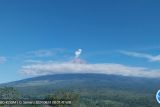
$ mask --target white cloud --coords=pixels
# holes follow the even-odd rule
[[[97,64],[93,64],[81,63],[83,64],[77,63],[68,62],[60,63],[54,63],[53,62],[49,63],[33,64],[22,66],[21,71],[21,73],[28,75],[40,75],[53,74],[70,73],[96,73],[109,74],[120,75],[127,76],[142,77],[146,77],[151,78],[160,77],[160,70],[152,70],[147,68],[141,67],[133,67],[120,64],[108,63]]]
[[[54,55],[54,52],[50,50],[39,50],[35,51],[29,52],[29,54],[32,54],[37,57],[46,57]]]
[[[57,54],[57,53],[61,53],[65,50],[60,48],[59,48],[56,48],[52,49],[44,49],[38,50],[27,52],[27,55],[25,56],[30,57],[50,57]]]
[[[0,64],[1,64],[7,61],[7,58],[2,56],[0,58]]]
[[[29,60],[29,64],[27,65],[22,66],[21,70],[21,73],[28,75],[42,75],[53,74],[72,73],[94,73],[109,74],[126,76],[141,77],[155,78],[160,77],[160,69],[151,69],[143,67],[137,67],[129,66],[121,64],[111,63],[104,63],[90,64],[83,60],[79,58],[80,54],[81,54],[82,50],[78,50],[76,54],[75,52],[75,55],[79,56],[74,58],[74,59],[67,62],[55,62],[51,61],[47,62],[43,62],[43,61],[39,63],[38,61],[38,63],[32,60]],[[140,57],[146,58],[152,61],[156,61],[159,59],[147,54],[143,54],[132,52],[121,51],[121,53],[131,56]]]
[[[36,60],[28,59],[29,60],[24,60],[24,62],[29,63],[40,63],[44,62],[40,60]]]
[[[154,55],[156,56],[144,53],[133,52],[125,51],[121,51],[119,52],[125,55],[136,57],[148,59],[149,61],[156,62],[160,61],[160,55]]]

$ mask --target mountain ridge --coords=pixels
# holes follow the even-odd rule
[[[146,80],[156,80],[160,81],[160,79],[159,78],[155,78],[139,77],[126,76],[118,75],[110,74],[106,74],[90,73],[66,73],[62,74],[53,74],[38,76],[28,78],[14,81],[0,84],[1,85],[8,85],[16,83],[23,83],[31,81],[46,80],[51,81],[63,79],[63,80],[80,79],[85,79],[89,78],[92,79],[90,78],[95,79],[102,79],[100,80],[108,78],[109,79],[113,78],[117,79],[118,78],[125,79],[129,79],[133,81],[134,80],[140,80],[138,81],[143,80],[141,81]]]
[[[151,90],[155,90],[159,88],[160,79],[156,78],[148,78],[136,77],[132,77],[116,75],[97,74],[91,73],[79,73],[73,74],[73,73],[71,74],[59,74],[47,75],[30,78],[25,79],[2,84],[0,86],[18,87],[39,86],[49,85],[52,86],[59,87],[59,86],[63,87],[63,86],[67,87],[67,84],[69,88],[70,85],[80,87],[76,85],[78,84],[82,86],[99,87],[107,87],[119,89],[125,88],[123,89],[140,90],[142,87],[142,89]]]

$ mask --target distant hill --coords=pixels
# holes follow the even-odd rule
[[[132,106],[134,102],[135,106],[132,107],[140,107],[138,106],[145,107],[151,107],[152,104],[153,106],[152,107],[158,107],[158,106],[155,99],[155,94],[160,87],[160,79],[156,78],[149,78],[131,77],[115,75],[96,74],[92,74],[88,73],[89,74],[62,74],[48,75],[36,77],[31,78],[13,82],[8,83],[0,85],[2,87],[7,86],[16,88],[19,92],[25,96],[29,96],[28,95],[33,97],[42,98],[47,95],[51,94],[56,91],[59,90],[67,90],[80,94],[82,101],[85,102],[87,98],[88,101],[98,99],[98,102],[109,103],[115,103],[119,106],[116,107],[122,107],[119,105],[127,105],[124,107],[130,107]],[[93,102],[95,101],[90,101]]]
[[[160,89],[160,79],[156,78],[157,79],[149,78],[132,77],[122,76],[113,75],[97,74],[56,74],[54,75],[48,75],[36,77],[31,78],[13,82],[12,82],[0,85],[3,86],[10,86],[19,88],[32,87],[40,87],[47,86],[49,90],[50,89],[54,88],[55,89],[67,87],[65,88],[73,88],[71,87],[78,88],[93,88],[91,89],[98,88],[107,88],[115,90],[126,90],[140,92],[153,92],[159,89]]]

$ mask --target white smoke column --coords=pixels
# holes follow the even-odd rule
[[[75,58],[79,58],[82,52],[82,49],[77,49],[79,50],[75,51]]]

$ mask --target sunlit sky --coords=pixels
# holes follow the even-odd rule
[[[108,75],[107,66],[125,68],[121,70],[127,70],[127,73],[120,71],[120,76],[123,73],[132,76],[136,76],[132,70],[133,69],[137,70],[136,73],[141,74],[138,67],[142,68],[142,77],[147,75],[147,77],[152,74],[145,74],[144,71],[154,72],[153,77],[158,74],[159,77],[160,73],[159,71],[160,57],[160,1],[158,0],[1,0],[0,3],[0,83],[18,80],[25,78],[31,77],[32,75],[23,74],[24,71],[33,73],[42,73],[46,70],[42,68],[37,68],[40,66],[49,67],[46,74],[50,71],[54,71],[54,67],[58,67],[55,72],[64,72],[64,67],[68,70],[72,69],[77,66],[72,65],[72,62],[75,58],[75,51],[82,48],[82,53],[78,58],[86,63],[80,66],[80,69],[86,70],[85,66],[89,65],[92,67],[101,68],[104,64],[104,70]],[[115,70],[111,68],[111,74],[116,74]],[[82,72],[81,70],[73,69],[77,72]],[[128,67],[131,67],[131,71],[129,71]],[[95,72],[93,69],[87,69],[92,71]],[[70,68],[66,68],[69,64]]]

